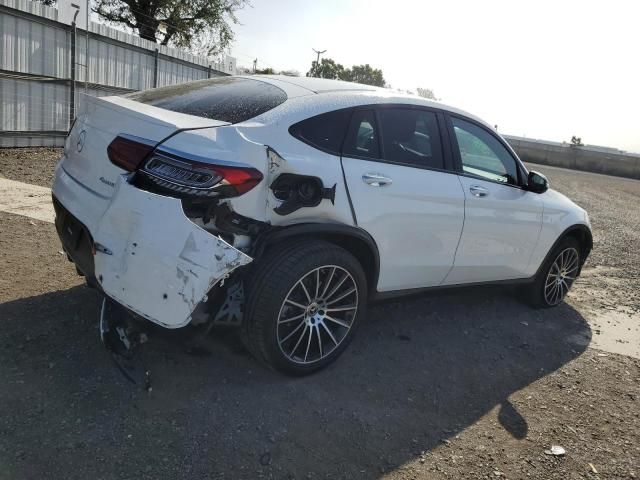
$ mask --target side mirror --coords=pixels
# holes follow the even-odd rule
[[[547,191],[549,187],[549,183],[547,178],[542,174],[538,172],[534,171],[530,171],[528,175],[527,184],[527,190],[532,192],[541,194]]]

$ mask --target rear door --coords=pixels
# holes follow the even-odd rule
[[[439,285],[446,276],[453,264],[457,244],[462,230],[464,214],[464,194],[457,176],[451,169],[452,163],[442,137],[444,117],[436,111],[408,106],[388,106],[366,109],[359,109],[354,112],[343,148],[343,166],[358,225],[373,236],[380,252],[380,276],[378,286],[379,292]]]
[[[450,128],[455,160],[457,161],[465,197],[465,217],[464,226],[453,268],[444,283],[449,285],[511,279],[524,277],[533,250],[537,242],[542,224],[543,205],[540,196],[522,188],[524,173],[518,161],[495,134],[480,124],[455,116],[450,116]]]

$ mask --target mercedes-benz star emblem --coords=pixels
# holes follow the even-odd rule
[[[86,131],[84,130],[82,130],[79,135],[78,137],[77,144],[77,151],[80,152],[81,152],[83,148],[85,143]]]

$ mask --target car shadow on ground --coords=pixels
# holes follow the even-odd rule
[[[0,405],[0,463],[9,478],[374,478],[398,467],[466,428],[499,404],[498,421],[517,440],[527,436],[528,422],[509,401],[510,395],[578,357],[590,343],[591,331],[580,313],[565,304],[554,309],[534,311],[515,300],[508,289],[484,288],[417,297],[371,307],[356,339],[338,362],[318,374],[304,378],[288,378],[259,366],[239,345],[234,335],[202,339],[179,331],[152,336],[141,354],[153,377],[151,392],[129,383],[114,367],[98,338],[97,323],[100,298],[84,286],[0,304]]]

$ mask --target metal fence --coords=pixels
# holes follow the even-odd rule
[[[62,145],[83,93],[96,96],[112,95],[199,79],[235,73],[235,60],[229,56],[219,63],[211,63],[207,58],[195,56],[181,50],[163,46],[100,24],[90,23],[88,32],[58,22],[58,10],[27,0],[0,0],[0,147],[27,146],[58,146]]]

